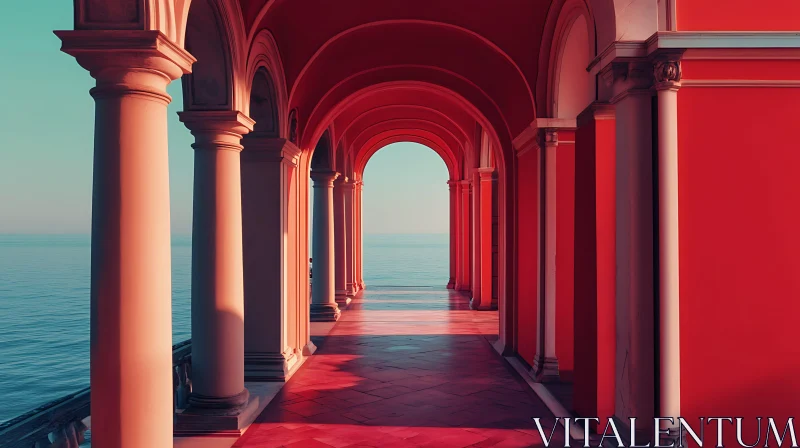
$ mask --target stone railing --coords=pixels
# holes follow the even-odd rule
[[[81,446],[87,446],[90,441],[90,389],[86,388],[48,403],[4,423],[0,424],[0,448],[77,448]],[[173,346],[173,378],[175,411],[185,409],[191,389],[191,341],[187,340]]]

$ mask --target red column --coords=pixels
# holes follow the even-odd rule
[[[613,106],[605,104],[593,104],[578,117],[575,148],[575,237],[574,248],[575,260],[574,283],[575,304],[574,373],[574,408],[577,414],[601,417],[600,428],[605,427],[605,418],[615,414],[616,304],[616,248],[615,244],[616,214],[616,129]]]
[[[471,254],[471,272],[470,276],[471,284],[471,308],[475,309],[480,308],[482,292],[481,283],[482,279],[481,270],[481,262],[482,258],[481,245],[482,230],[480,221],[481,191],[480,175],[476,169],[472,174],[472,180],[470,220],[470,224],[471,228],[470,237],[471,244],[469,253]]]
[[[470,269],[471,265],[470,248],[470,193],[470,181],[466,180],[461,181],[461,199],[460,222],[461,242],[460,240],[461,250],[461,258],[460,260],[462,272],[462,282],[459,286],[459,290],[470,290],[471,286],[470,279]]]
[[[351,297],[358,293],[359,287],[355,276],[356,266],[355,257],[357,253],[355,247],[356,243],[355,224],[355,216],[356,212],[355,205],[355,198],[356,190],[355,181],[352,180],[342,185],[344,192],[344,202],[346,245],[345,252],[346,265],[345,270],[345,292],[346,296]]]
[[[450,268],[450,277],[447,285],[447,289],[456,289],[456,275],[458,259],[457,258],[458,225],[457,218],[457,208],[458,196],[457,181],[453,180],[448,180],[449,192],[449,239],[450,261],[449,270]]]
[[[539,233],[540,221],[538,211],[541,187],[540,182],[541,149],[535,142],[531,142],[516,153],[515,176],[516,186],[516,245],[514,249],[516,260],[516,302],[517,351],[528,364],[533,365],[536,356],[539,336],[538,286],[540,282],[540,264],[539,255],[541,244]]]
[[[479,263],[480,280],[479,287],[481,291],[478,305],[473,303],[473,308],[479,310],[492,310],[492,218],[492,204],[493,192],[492,188],[494,168],[478,168],[478,182],[480,183],[479,194],[480,198],[479,203],[479,207],[477,211],[479,225],[477,231],[481,235],[476,239],[478,244],[480,254]]]

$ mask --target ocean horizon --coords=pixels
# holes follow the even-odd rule
[[[0,354],[0,423],[89,385],[89,343],[90,235],[73,233],[55,234],[5,233],[0,236]],[[364,234],[364,278],[367,288],[406,286],[445,288],[449,278],[449,237],[447,233],[431,234],[376,234]],[[191,235],[172,234],[172,318],[173,344],[190,338],[191,272]]]

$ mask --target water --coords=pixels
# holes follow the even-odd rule
[[[48,402],[89,385],[89,320],[90,236],[0,235],[0,423]],[[364,235],[364,275],[367,288],[386,286],[414,286],[445,287],[449,276],[449,243],[447,234],[438,235]],[[191,238],[183,236],[172,236],[173,342],[179,342],[190,337],[190,294]]]

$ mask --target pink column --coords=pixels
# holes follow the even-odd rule
[[[245,379],[251,381],[284,380],[298,361],[294,348],[299,347],[296,336],[298,325],[293,322],[297,317],[298,292],[296,258],[297,248],[293,246],[295,232],[290,226],[291,212],[297,213],[289,200],[294,197],[290,192],[300,153],[296,146],[284,139],[263,137],[252,134],[242,140],[244,150],[241,154],[244,282],[244,347]]]
[[[470,181],[464,179],[461,183],[461,208],[460,212],[461,234],[461,256],[462,281],[459,290],[470,290],[470,266],[471,268],[470,245]]]
[[[57,31],[63,51],[75,57],[80,65],[89,70],[97,82],[91,93],[96,102],[92,211],[90,359],[92,435],[94,445],[114,447],[171,446],[173,429],[170,225],[167,120],[167,104],[172,100],[165,90],[170,81],[189,71],[195,59],[156,31]]]
[[[458,259],[457,258],[457,243],[458,239],[457,208],[458,196],[457,181],[450,179],[447,183],[449,187],[449,235],[450,263],[449,268],[450,276],[447,285],[447,289],[456,289],[456,275]]]
[[[237,111],[194,111],[179,113],[180,118],[195,137],[194,189],[192,251],[192,355],[193,387],[189,401],[192,413],[213,414],[231,414],[242,408],[247,402],[249,394],[244,385],[244,317],[241,182],[240,166],[241,137],[252,129],[254,121]]]
[[[342,185],[344,197],[345,231],[346,238],[345,257],[346,261],[345,272],[345,296],[352,297],[358,292],[358,284],[355,275],[356,265],[355,258],[356,252],[355,247],[356,241],[354,219],[355,221],[355,210],[354,206],[355,198],[355,181],[351,181]]]
[[[340,315],[340,310],[335,300],[334,235],[333,202],[333,183],[339,174],[335,172],[319,172],[311,171],[314,189],[313,210],[312,254],[313,261],[312,292],[312,302],[310,308],[310,315],[311,321],[337,321]]]
[[[556,381],[558,377],[558,361],[556,353],[556,296],[555,292],[556,278],[555,270],[557,209],[556,183],[557,163],[556,157],[557,141],[557,132],[545,130],[544,167],[542,171],[544,175],[544,203],[541,211],[544,215],[544,285],[543,292],[539,293],[540,339],[538,350],[533,369],[537,378],[541,381]]]
[[[363,273],[363,201],[363,181],[358,181],[356,185],[356,215],[355,219],[356,229],[356,243],[355,247],[357,252],[356,259],[356,274],[358,281],[359,289],[366,289]]]
[[[678,91],[680,87],[681,73],[678,55],[657,62],[655,66],[656,87],[658,96],[658,160],[659,298],[659,313],[660,325],[659,344],[660,362],[659,389],[660,417],[675,419],[673,424],[662,420],[662,429],[668,436],[667,444],[679,442],[681,432],[676,419],[681,416],[680,320],[679,249],[679,213],[678,132]]]
[[[481,283],[482,279],[481,272],[481,239],[482,235],[481,230],[480,214],[481,202],[481,186],[479,174],[476,169],[472,174],[472,179],[471,210],[470,216],[471,228],[471,243],[470,252],[472,256],[471,269],[471,308],[476,309],[480,307],[482,298],[482,292]]]
[[[348,183],[348,178],[344,176],[340,176],[334,181],[333,194],[334,239],[335,298],[337,303],[340,307],[345,306],[350,303],[351,299],[347,294],[347,249],[348,241],[346,223],[345,196],[346,193],[344,185]]]
[[[480,295],[480,299],[478,303],[473,303],[473,308],[479,310],[492,310],[492,202],[492,198],[493,168],[479,168],[477,171],[479,178],[480,188],[479,192],[480,196],[479,207],[476,211],[478,216],[480,237],[478,238],[480,255],[480,278],[479,287],[481,291]]]

